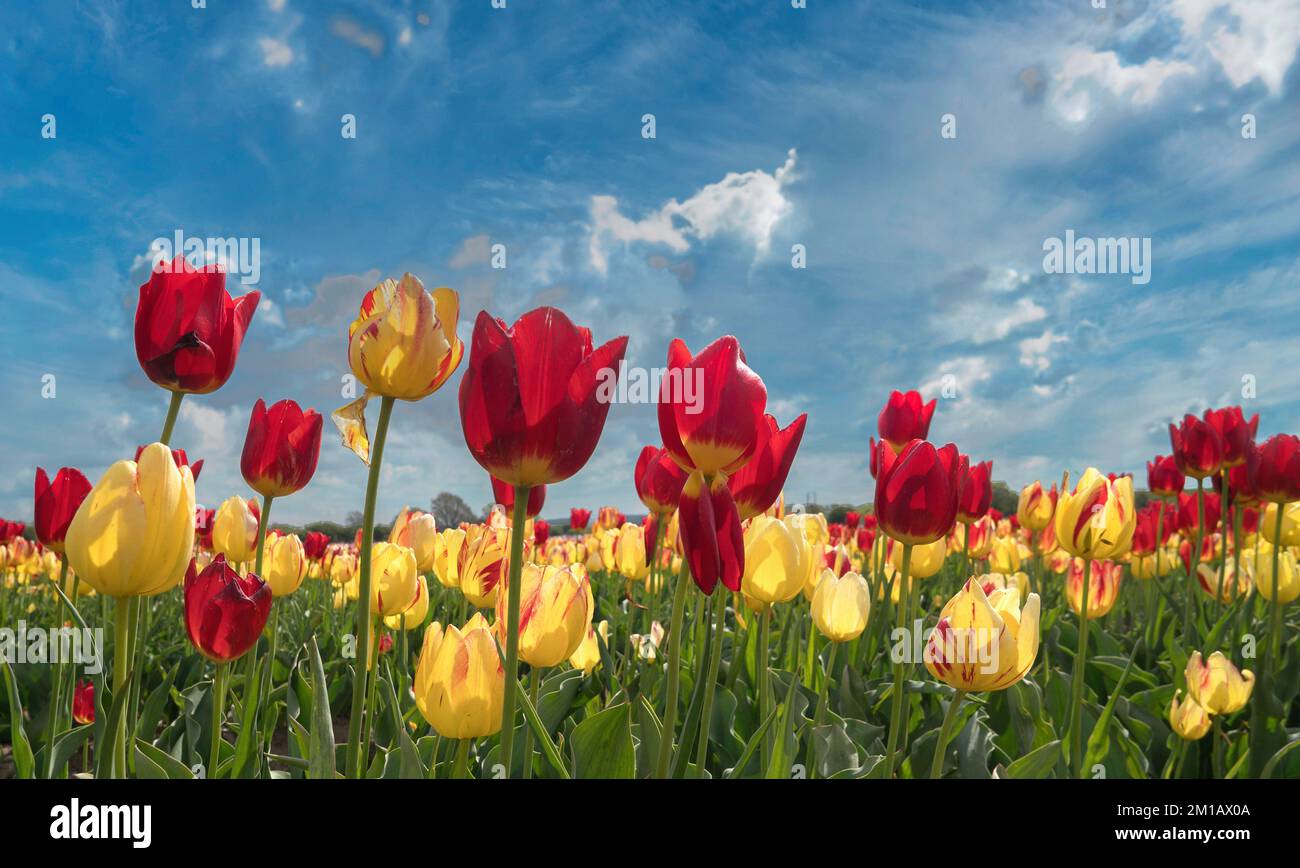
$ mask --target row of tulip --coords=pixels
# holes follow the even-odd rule
[[[253,406],[240,467],[257,500],[231,495],[214,511],[196,510],[194,486],[202,465],[169,442],[184,395],[212,393],[230,378],[258,293],[231,299],[220,271],[175,260],[142,285],[134,335],[141,369],[172,396],[160,439],[111,466],[94,486],[78,469],[36,470],[33,544],[15,522],[0,523],[0,614],[112,628],[111,682],[78,681],[66,660],[51,669],[40,736],[29,738],[19,676],[6,662],[10,743],[19,775],[65,776],[79,745],[83,771],[106,776],[532,776],[912,776],[1267,775],[1292,773],[1290,717],[1297,693],[1285,607],[1300,593],[1300,439],[1283,433],[1256,444],[1257,423],[1232,406],[1170,427],[1171,453],[1148,463],[1149,504],[1138,509],[1132,478],[1088,469],[1072,484],[1026,486],[1013,515],[992,509],[992,465],[927,440],[936,405],[914,392],[891,394],[870,444],[872,507],[833,524],[822,515],[786,510],[781,492],[805,432],[806,414],[784,427],[767,411],[767,390],[734,337],[723,336],[694,354],[679,340],[668,346],[667,370],[702,378],[704,406],[689,406],[666,386],[657,403],[661,445],[646,445],[630,475],[648,515],[637,525],[614,509],[573,509],[564,535],[540,518],[548,487],[576,475],[592,456],[610,410],[597,385],[623,361],[626,337],[600,344],[556,308],[533,309],[510,326],[480,311],[465,361],[457,294],[404,275],[367,293],[349,330],[348,362],[365,393],[332,415],[344,443],[368,468],[361,527],[354,541],[281,532],[270,524],[273,503],[310,485],[320,450],[323,417],[291,400]],[[498,505],[485,520],[441,529],[431,514],[403,509],[383,542],[373,539],[383,453],[396,401],[423,401],[446,384],[464,360],[458,404],[467,449],[489,476]],[[344,701],[346,734],[336,746],[334,720]],[[373,434],[365,411],[378,398]],[[1213,730],[1210,749],[1190,749]],[[914,681],[918,662],[934,680]]]

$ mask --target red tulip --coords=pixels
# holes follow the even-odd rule
[[[503,506],[507,515],[512,515],[515,502],[514,487],[495,477],[490,477],[493,494],[495,501]],[[535,518],[540,512],[544,504],[546,492],[546,485],[538,485],[530,488],[526,510],[526,518]]]
[[[1163,505],[1157,502],[1151,502],[1145,507],[1137,511],[1135,528],[1131,546],[1131,550],[1134,555],[1143,556],[1153,553],[1157,546],[1156,532],[1158,523],[1163,525],[1160,529],[1163,543],[1168,537],[1173,529],[1169,523],[1161,522],[1159,518]]]
[[[549,538],[549,523],[541,519],[537,519],[534,523],[534,541],[537,546],[544,545]]]
[[[468,367],[460,384],[459,403],[463,432],[471,454],[489,473],[512,485],[533,486],[566,480],[587,464],[603,430],[619,365],[626,351],[627,337],[617,337],[593,351],[590,330],[573,325],[561,311],[545,306],[525,314],[511,327],[481,311],[475,323]]]
[[[189,467],[194,482],[197,483],[201,471],[204,463],[202,459],[191,464],[184,449],[172,449],[171,453],[177,467]],[[138,445],[136,451],[134,460],[139,461],[145,447],[144,445]]]
[[[1180,472],[1197,479],[1203,479],[1218,472],[1224,461],[1224,443],[1218,432],[1212,425],[1188,413],[1179,427],[1171,424],[1169,428],[1174,459]]]
[[[702,473],[697,471],[689,475],[682,492],[679,509],[679,530],[686,558],[696,583],[705,594],[711,594],[719,581],[730,591],[739,591],[744,570],[744,540],[736,505],[722,474],[714,476],[712,483],[707,483]]]
[[[9,542],[15,538],[21,536],[25,528],[25,523],[11,521],[0,519],[0,544],[4,544]]]
[[[1180,530],[1189,531],[1195,531],[1199,522],[1199,513],[1196,494],[1181,493],[1178,499],[1177,525]],[[1205,491],[1204,496],[1204,527],[1207,532],[1213,529],[1218,525],[1222,511],[1219,497],[1215,492]]]
[[[866,527],[862,527],[857,530],[856,537],[857,546],[860,551],[867,552],[871,550],[873,546],[875,537],[875,533],[874,529]]]
[[[1254,441],[1260,417],[1256,413],[1249,422],[1245,420],[1241,406],[1233,406],[1220,409],[1206,409],[1204,416],[1204,421],[1216,430],[1224,446],[1223,464],[1229,468],[1245,464],[1248,447]]]
[[[1254,489],[1246,463],[1230,468],[1228,476],[1228,491],[1230,504],[1239,504],[1243,506],[1252,506],[1257,504],[1261,501],[1258,492]]]
[[[390,652],[393,647],[393,639],[389,633],[386,632],[380,637],[378,650],[380,654],[385,654]]]
[[[1262,444],[1249,449],[1247,457],[1248,476],[1251,486],[1262,500],[1274,503],[1285,503],[1300,500],[1300,438],[1290,434],[1276,434]]]
[[[241,471],[247,483],[265,497],[276,497],[291,494],[305,487],[314,475],[319,455],[322,432],[322,416],[313,409],[303,411],[294,400],[281,400],[268,408],[260,397],[253,408],[241,457]]]
[[[916,391],[901,392],[895,389],[890,395],[878,418],[878,431],[881,437],[892,445],[895,452],[900,452],[908,442],[915,439],[924,440],[928,437],[929,429],[937,401],[932,399],[928,404],[923,404],[921,394]]]
[[[897,455],[888,442],[879,442],[877,455],[878,469],[874,508],[880,527],[891,537],[901,542],[915,545],[931,543],[945,536],[955,523],[962,480],[967,470],[967,460],[952,443],[938,449],[926,441],[913,439]]]
[[[134,332],[138,360],[150,380],[168,390],[190,393],[209,393],[221,387],[231,376],[246,331],[260,301],[260,291],[254,290],[234,300],[225,290],[225,274],[218,265],[193,269],[183,256],[178,256],[168,265],[158,264],[147,282],[140,287]]]
[[[958,520],[965,524],[970,524],[978,520],[988,513],[991,505],[992,492],[991,485],[991,475],[992,461],[985,461],[971,466],[967,458],[967,470],[962,481],[957,516]]]
[[[764,512],[774,504],[780,496],[806,426],[807,414],[802,414],[784,429],[779,429],[775,418],[768,414],[758,424],[758,442],[753,457],[729,477],[728,483],[742,520],[746,520]]]
[[[196,538],[201,549],[210,551],[212,547],[212,536],[214,527],[215,509],[205,509],[197,506],[195,513],[195,524]]]
[[[861,515],[855,511],[846,511],[844,524],[850,529],[856,529],[861,521]]]
[[[664,449],[647,444],[640,453],[634,471],[634,484],[639,498],[652,515],[667,515],[677,509],[682,489],[685,483],[687,474]]]
[[[1173,455],[1165,456],[1157,455],[1151,460],[1147,462],[1148,484],[1148,489],[1151,493],[1163,497],[1172,497],[1182,492],[1185,486],[1185,477]]]
[[[1242,512],[1242,531],[1243,535],[1248,535],[1256,533],[1258,531],[1261,514],[1259,510],[1247,507]]]
[[[184,582],[184,602],[186,626],[190,641],[202,655],[217,663],[227,662],[239,658],[257,642],[269,616],[272,603],[272,593],[269,585],[252,573],[243,578],[227,564],[224,555],[219,555],[201,572],[196,574],[194,562],[190,563]]]
[[[78,469],[65,467],[58,470],[52,484],[43,468],[38,468],[35,476],[34,497],[35,533],[39,542],[55,552],[62,553],[67,530],[78,508],[91,490],[92,486],[88,479]]]
[[[577,531],[584,530],[587,526],[591,517],[591,511],[587,509],[577,508],[571,508],[570,515],[570,531]]]
[[[85,679],[80,679],[75,686],[72,703],[72,718],[78,725],[89,725],[95,723],[95,689],[92,681]]]
[[[325,533],[314,531],[310,531],[306,535],[303,541],[304,553],[308,560],[315,561],[321,561],[324,556],[330,542],[330,538]]]
[[[698,471],[707,477],[720,473],[731,474],[746,464],[758,448],[767,395],[763,381],[746,364],[737,339],[731,336],[724,336],[705,347],[698,355],[692,356],[685,343],[676,338],[670,345],[668,355],[668,375],[663,379],[658,407],[659,426],[664,447],[678,464],[688,471]],[[675,385],[686,382],[694,377],[700,384],[698,403],[688,403]]]

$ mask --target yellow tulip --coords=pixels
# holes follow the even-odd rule
[[[943,537],[931,543],[913,545],[909,567],[909,579],[923,579],[931,577],[942,569],[947,553],[947,541]],[[903,545],[895,543],[889,546],[889,563],[896,572],[902,570]]]
[[[541,566],[525,562],[520,579],[519,657],[534,667],[551,667],[563,662],[573,654],[586,636],[592,615],[586,572],[570,567]],[[512,588],[505,588],[497,599],[497,624],[504,628]],[[506,638],[502,634],[501,639],[504,648]]]
[[[1014,588],[999,589],[987,596],[979,580],[967,579],[961,590],[941,610],[939,622],[931,634],[924,655],[926,667],[932,675],[955,689],[969,692],[1005,689],[1022,679],[1033,665],[1038,651],[1040,602],[1037,594],[1030,594],[1022,610],[1019,590]]]
[[[444,287],[429,293],[418,279],[408,272],[398,281],[388,279],[367,294],[361,305],[358,317],[349,327],[348,361],[353,373],[366,390],[362,397],[334,412],[333,419],[343,436],[343,443],[368,464],[370,446],[364,415],[366,403],[374,395],[417,401],[433,393],[447,381],[462,359],[464,348],[456,333],[460,299],[455,291]]]
[[[1081,558],[1100,559],[1117,557],[1129,551],[1136,524],[1136,517],[1131,476],[1118,477],[1113,483],[1094,468],[1088,468],[1072,491],[1064,484],[1055,513],[1055,533],[1059,545],[1069,553]]]
[[[477,608],[490,608],[496,605],[501,578],[506,574],[508,554],[505,547],[508,537],[507,532],[495,530],[484,525],[472,525],[467,529],[458,556],[459,560],[460,588],[465,597]]]
[[[608,644],[608,620],[603,620],[596,626],[588,628],[587,635],[570,657],[569,662],[574,669],[580,670],[585,674],[589,674],[601,664],[600,647],[600,638]]]
[[[993,521],[990,516],[986,515],[969,525],[958,521],[954,526],[949,543],[949,551],[953,554],[966,553],[972,561],[983,560],[989,557],[995,537]],[[969,534],[970,540],[969,547],[967,550],[966,538]]]
[[[742,592],[760,603],[768,605],[788,601],[798,595],[806,580],[806,546],[802,531],[783,520],[760,514],[751,519],[744,531],[745,562],[742,580]]]
[[[347,550],[339,550],[330,558],[329,567],[329,578],[334,584],[342,586],[347,584],[355,579],[357,574],[358,560],[357,555]]]
[[[114,463],[82,502],[68,529],[65,546],[70,569],[97,592],[111,596],[152,595],[171,589],[183,579],[193,550],[195,501],[193,480],[189,467],[177,467],[168,448],[159,442],[145,447],[138,462],[125,460]]]
[[[466,540],[467,532],[458,527],[445,529],[437,535],[434,545],[434,560],[433,571],[439,583],[448,588],[460,588],[459,563],[460,551]]]
[[[1214,651],[1204,663],[1200,651],[1194,651],[1186,664],[1185,672],[1188,694],[1210,714],[1231,714],[1243,708],[1250,697],[1255,679],[1251,670],[1239,670],[1219,651]]]
[[[237,565],[255,560],[257,537],[259,521],[246,500],[237,496],[230,496],[218,507],[213,522],[212,545],[215,552],[225,555],[227,561]]]
[[[1017,541],[1010,537],[1004,537],[993,541],[989,558],[989,567],[995,572],[1005,574],[1013,574],[1020,571],[1022,560]]]
[[[379,542],[372,545],[371,560],[371,612],[379,618],[402,613],[414,602],[418,587],[418,575],[414,553],[410,548],[386,542]]]
[[[1300,546],[1300,500],[1286,504],[1283,508],[1282,521],[1282,544],[1287,547]],[[1259,529],[1265,539],[1271,544],[1277,544],[1276,535],[1276,526],[1278,505],[1274,503],[1268,503],[1259,520]]]
[[[1197,578],[1203,592],[1213,598],[1221,596],[1222,602],[1229,603],[1238,598],[1249,594],[1253,586],[1249,570],[1248,562],[1242,563],[1239,575],[1231,558],[1224,561],[1224,573],[1220,590],[1219,566],[1209,563],[1201,563],[1197,568]]]
[[[500,731],[505,681],[492,630],[479,612],[461,630],[450,624],[445,631],[437,621],[426,628],[413,683],[413,690],[417,707],[423,716],[442,737],[462,739],[490,736]]]
[[[1171,728],[1180,738],[1191,741],[1198,740],[1206,735],[1212,724],[1210,716],[1204,708],[1189,693],[1180,704],[1179,699],[1180,691],[1176,691],[1171,702],[1169,717]]]
[[[1109,561],[1093,561],[1090,568],[1087,620],[1092,620],[1103,617],[1110,612],[1118,598],[1122,571],[1119,565]],[[1083,578],[1085,567],[1082,559],[1075,559],[1069,568],[1069,573],[1066,583],[1066,594],[1069,605],[1076,614],[1080,614],[1082,599]]]
[[[1016,514],[1021,526],[1035,532],[1043,530],[1052,522],[1055,506],[1051,493],[1043,489],[1041,482],[1035,481],[1021,490],[1018,501]]]
[[[1243,561],[1254,562],[1252,571],[1256,587],[1260,596],[1271,602],[1275,600],[1273,565],[1273,546],[1265,541],[1260,540],[1254,549],[1243,552]],[[1300,573],[1295,556],[1289,549],[1284,549],[1279,552],[1276,582],[1279,591],[1276,596],[1283,605],[1288,604],[1300,596]]]
[[[864,630],[868,622],[871,606],[869,585],[859,573],[850,572],[838,577],[830,569],[823,569],[811,606],[812,619],[820,632],[832,642],[847,642],[857,638]]]
[[[307,562],[303,546],[296,534],[282,535],[277,534],[267,540],[263,562],[264,578],[271,587],[273,595],[277,597],[290,595],[300,587],[306,575]]]
[[[637,581],[646,577],[651,572],[648,562],[643,529],[638,525],[629,522],[623,524],[619,531],[606,534],[613,569],[629,580]]]
[[[417,579],[417,586],[416,595],[410,606],[403,612],[385,617],[385,625],[393,630],[410,630],[415,629],[422,625],[429,610],[429,592],[425,577],[421,574]]]
[[[417,569],[422,573],[434,570],[436,541],[438,537],[435,517],[430,514],[405,508],[399,515],[390,532],[389,542],[406,546],[412,549],[416,557]]]

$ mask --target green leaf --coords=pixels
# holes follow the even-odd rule
[[[635,777],[635,752],[631,732],[631,706],[625,703],[597,713],[578,724],[573,731],[570,741],[574,760],[574,777],[582,779],[629,779]]]
[[[1134,661],[1143,644],[1140,638],[1135,644],[1127,662],[1111,694],[1088,739],[1084,757],[1084,767],[1089,768],[1102,762],[1109,752],[1109,725],[1114,715],[1114,708],[1123,688],[1133,669]]]
[[[774,708],[755,731],[745,746],[740,757],[732,769],[724,775],[726,779],[734,779],[739,778],[751,760],[763,737],[777,716],[778,710]]]
[[[257,741],[257,710],[259,705],[263,666],[268,663],[270,659],[257,659],[251,679],[246,682],[242,718],[229,775],[233,779],[249,777],[254,774],[260,756]]]
[[[312,716],[311,745],[308,772],[308,777],[314,779],[333,779],[336,775],[334,736],[328,689],[318,645],[314,635],[309,641],[311,673]]]
[[[392,683],[385,677],[383,681],[388,690],[392,722],[396,730],[397,750],[399,757],[398,778],[403,779],[424,779],[425,769],[420,761],[418,751],[405,726],[398,707],[397,695]]]
[[[23,709],[17,688],[16,677],[8,660],[4,660],[4,675],[8,700],[12,746],[17,775],[18,779],[30,779],[34,776],[35,758],[23,725]]]
[[[130,692],[130,685],[134,677],[134,671],[129,671],[120,689],[114,691],[111,709],[102,737],[96,744],[97,763],[96,778],[105,779],[111,778],[114,749],[118,732],[125,723],[123,719]]]
[[[185,765],[145,740],[137,738],[134,743],[136,771],[139,778],[168,779],[193,779],[194,775]]]
[[[1061,741],[1055,739],[1018,758],[1005,767],[1004,777],[1012,779],[1047,779],[1061,759]]]
[[[1300,747],[1300,738],[1289,743],[1274,754],[1263,768],[1259,777],[1269,779],[1283,759],[1294,750]]]

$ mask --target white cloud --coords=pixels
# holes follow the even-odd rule
[[[1013,306],[986,331],[975,331],[970,338],[977,343],[984,343],[1000,340],[1022,326],[1043,320],[1047,315],[1047,310],[1028,297],[1020,297]]]
[[[286,0],[267,0],[267,4],[271,11],[279,13],[284,10],[286,6]]]
[[[1172,0],[1169,11],[1180,19],[1184,35],[1188,40],[1202,39],[1206,50],[1219,64],[1235,88],[1259,78],[1273,95],[1281,93],[1286,73],[1294,61],[1300,42],[1300,5],[1294,0]]]
[[[382,56],[385,49],[385,41],[383,36],[376,31],[368,29],[356,21],[346,16],[338,16],[331,21],[330,28],[331,33],[339,38],[351,43],[366,50],[374,57]]]
[[[1019,342],[1020,355],[1019,360],[1020,364],[1039,372],[1045,371],[1051,366],[1050,352],[1053,344],[1069,342],[1069,338],[1064,335],[1058,335],[1049,328],[1036,338],[1028,338]]]
[[[926,399],[937,398],[950,402],[952,406],[960,407],[970,402],[976,387],[992,378],[992,369],[987,358],[983,356],[963,356],[942,363],[929,380],[921,384],[918,390]]]
[[[665,245],[678,254],[690,250],[690,236],[706,241],[718,235],[734,236],[752,245],[759,257],[767,251],[775,225],[792,207],[782,189],[795,179],[796,151],[791,149],[784,164],[772,173],[757,170],[741,173],[729,172],[721,181],[706,185],[685,201],[670,200],[658,210],[639,220],[633,220],[621,213],[617,199],[612,196],[593,196],[590,205],[591,230],[590,241],[590,262],[602,274],[606,273],[608,264],[606,243],[610,240],[627,244],[639,242]]]
[[[274,68],[287,66],[293,61],[294,53],[291,47],[283,41],[270,37],[261,37],[258,42],[262,55],[263,64],[268,67]]]
[[[1080,124],[1091,115],[1093,99],[1098,89],[1128,100],[1135,107],[1147,106],[1154,101],[1165,82],[1176,76],[1191,74],[1195,67],[1184,61],[1149,58],[1141,64],[1123,66],[1115,51],[1097,51],[1076,47],[1067,53],[1056,76],[1058,86],[1053,98],[1057,111],[1068,121]]]

